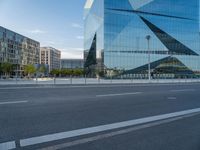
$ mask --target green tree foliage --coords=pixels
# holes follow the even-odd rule
[[[27,74],[30,79],[30,76],[36,73],[36,69],[35,66],[30,64],[30,65],[25,66],[24,70],[25,74]]]
[[[72,70],[66,69],[61,69],[61,75],[64,76],[70,76],[72,74]]]
[[[46,66],[43,64],[42,64],[39,69],[38,71],[41,73],[45,74],[45,73],[47,70]]]
[[[99,77],[104,77],[104,71],[101,71],[97,70],[96,72],[96,76]]]
[[[61,72],[59,69],[53,69],[50,73],[50,74],[55,76],[59,76]]]
[[[73,75],[76,76],[80,76],[84,75],[84,71],[81,69],[77,69],[73,70]]]
[[[60,75],[64,77],[65,76],[80,76],[84,75],[84,71],[81,69],[64,69],[58,70],[60,69],[55,69],[51,71],[50,74],[53,75],[59,76]]]
[[[1,65],[1,69],[4,74],[5,72],[5,74],[7,77],[11,75],[10,74],[13,70],[13,65],[11,63],[5,62],[7,63],[2,63]]]

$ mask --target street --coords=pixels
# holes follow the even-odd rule
[[[162,150],[200,150],[200,83],[176,83],[172,84],[129,84],[103,85],[49,86],[12,86],[0,86],[0,150],[13,149],[48,150],[46,149],[81,150]]]

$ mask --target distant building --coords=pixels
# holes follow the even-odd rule
[[[54,48],[50,47],[41,47],[40,50],[40,64],[45,64],[49,66],[49,72],[50,72],[54,69],[60,69],[61,53],[62,52]]]
[[[83,69],[84,67],[84,60],[82,59],[62,59],[61,62],[61,68],[64,69]]]
[[[14,71],[12,74],[20,73],[21,74],[23,72],[24,68],[25,65],[32,64],[38,64],[39,62],[40,43],[36,41],[24,36],[19,34],[0,26],[0,63],[4,63],[6,62],[10,63],[14,65]]]

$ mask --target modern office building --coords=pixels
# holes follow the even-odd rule
[[[199,20],[199,0],[194,0],[190,1],[186,0],[87,0],[85,6],[85,12],[84,16],[85,26],[85,36],[84,41],[85,55],[85,67],[90,74],[95,69],[99,69],[104,71],[106,76],[117,76],[130,78],[137,77],[143,77],[147,78],[150,70],[151,75],[155,77],[173,77],[177,78],[188,77],[194,77],[200,75],[200,43]]]
[[[49,72],[50,72],[54,69],[60,69],[61,57],[61,51],[58,50],[54,48],[50,47],[41,47],[40,50],[40,64],[45,64],[49,66]]]
[[[14,68],[14,72],[12,73],[13,75],[19,73],[17,74],[22,74],[24,69],[24,66],[30,64],[38,64],[39,62],[40,43],[36,41],[24,36],[19,34],[0,26],[0,63],[3,63],[7,62],[13,64]]]
[[[84,69],[84,60],[82,59],[61,59],[61,69]]]

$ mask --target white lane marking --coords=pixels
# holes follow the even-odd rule
[[[174,97],[168,97],[168,100],[176,100],[178,98]]]
[[[20,144],[22,147],[27,146],[44,143],[46,142],[50,142],[58,140],[64,139],[81,136],[84,135],[92,134],[101,132],[106,131],[122,128],[127,127],[143,124],[161,120],[173,118],[200,112],[200,108],[195,108],[197,109],[192,109],[183,111],[166,114],[148,117],[134,120],[132,120],[121,122],[110,124],[92,127],[81,129],[70,131],[52,134],[36,137],[25,139],[20,140]]]
[[[112,94],[98,95],[95,96],[97,97],[106,97],[119,96],[129,95],[133,95],[142,94],[142,92],[136,92],[132,93],[126,93]]]
[[[8,150],[16,148],[16,146],[15,141],[10,141],[12,142],[0,143],[0,150]]]
[[[143,129],[152,127],[165,124],[167,123],[171,123],[171,122],[180,120],[185,118],[192,117],[196,115],[199,115],[199,113],[195,113],[193,114],[187,115],[179,117],[177,117],[169,119],[159,121],[142,125],[138,126],[135,126],[131,128],[125,129],[120,130],[112,132],[99,135],[94,136],[92,137],[80,139],[65,143],[60,144],[47,147],[39,149],[37,150],[55,150],[62,149],[74,146],[91,142],[104,139],[107,138],[128,133]]]
[[[13,101],[11,102],[0,102],[0,105],[15,104],[24,103],[26,103],[29,101]]]
[[[195,89],[182,89],[178,90],[171,90],[171,92],[186,92],[195,91]]]

